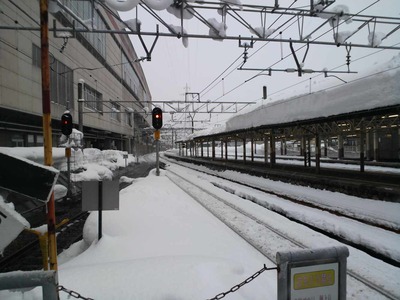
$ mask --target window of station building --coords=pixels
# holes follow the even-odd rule
[[[125,123],[129,125],[131,128],[132,126],[132,112],[128,111],[130,110],[125,110]]]
[[[69,8],[78,16],[83,20],[93,20],[93,24],[89,24],[87,25],[91,27],[93,25],[93,27],[99,30],[103,30],[107,29],[106,25],[100,15],[97,11],[94,5],[95,5],[93,1],[83,0],[60,0],[64,5]],[[104,58],[106,58],[106,33],[91,32],[89,33],[82,33],[82,35],[97,52]],[[72,17],[68,15],[64,15],[72,22]],[[79,29],[84,27],[80,24],[76,24]]]
[[[44,144],[44,140],[43,135],[36,135],[36,145],[39,146],[43,146]]]
[[[14,134],[13,136],[12,134],[11,141],[12,147],[24,147],[24,139],[23,135],[18,134]]]
[[[111,111],[110,118],[113,120],[120,122],[121,120],[121,106],[117,103],[111,100],[110,99],[111,105]]]
[[[35,141],[35,136],[32,134],[28,134],[27,139],[27,146],[30,147],[36,146]]]
[[[50,56],[50,98],[52,102],[62,105],[69,108],[74,108],[73,85],[73,73],[71,69],[51,55]],[[36,67],[41,68],[41,52],[40,47],[32,43],[32,64]]]
[[[73,74],[71,69],[64,64],[53,57],[50,57],[50,97],[52,102],[57,103],[66,107],[70,108],[70,109],[74,107],[73,85]]]
[[[101,93],[100,93],[96,90],[92,88],[88,85],[84,83],[84,103],[85,107],[98,112],[102,114],[103,112],[103,105],[102,101],[103,97]]]
[[[122,59],[123,79],[128,86],[140,97],[143,93],[143,89],[140,83],[139,78],[136,73],[125,54],[122,54]]]
[[[32,64],[35,66],[40,68],[41,66],[41,51],[40,47],[39,47],[34,44],[32,44]]]

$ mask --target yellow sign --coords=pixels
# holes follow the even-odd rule
[[[335,284],[335,271],[332,269],[328,270],[317,271],[304,273],[298,273],[294,275],[294,290],[298,290],[315,288],[319,287],[330,286]]]
[[[66,158],[71,157],[71,148],[65,148],[65,157],[68,157]]]
[[[154,135],[155,140],[159,140],[160,138],[160,130],[155,130]]]

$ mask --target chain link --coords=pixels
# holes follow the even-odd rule
[[[229,290],[225,292],[219,294],[212,298],[208,299],[209,300],[216,300],[224,298],[227,294],[235,292],[241,288],[243,286],[251,282],[252,281],[262,273],[265,271],[269,270],[273,270],[277,269],[276,267],[272,268],[267,268],[265,264],[264,263],[264,267],[248,278],[242,282],[234,286]]]
[[[234,286],[229,290],[225,292],[219,294],[212,298],[208,299],[209,300],[218,300],[224,298],[227,294],[235,292],[241,288],[243,286],[251,282],[252,281],[265,271],[270,270],[275,270],[278,268],[267,268],[265,264],[264,264],[263,268],[258,271],[251,276],[246,279],[242,282]],[[93,299],[84,297],[77,292],[67,289],[61,285],[58,286],[58,291],[62,291],[77,299],[90,300],[95,300]]]
[[[68,294],[73,297],[78,299],[89,300],[93,300],[95,299],[89,298],[84,297],[77,292],[67,289],[61,285],[58,285],[58,291],[62,291]]]

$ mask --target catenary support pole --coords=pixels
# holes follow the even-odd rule
[[[84,93],[84,81],[83,79],[79,79],[78,88],[78,123],[79,131],[83,133],[83,111]]]

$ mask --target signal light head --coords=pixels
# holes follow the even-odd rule
[[[69,113],[67,112],[63,114],[61,118],[61,131],[63,135],[69,136],[72,132],[73,125],[72,120],[72,115]]]
[[[156,107],[152,110],[152,124],[154,128],[158,130],[159,129],[161,128],[163,124],[162,115],[162,110],[160,108]]]

